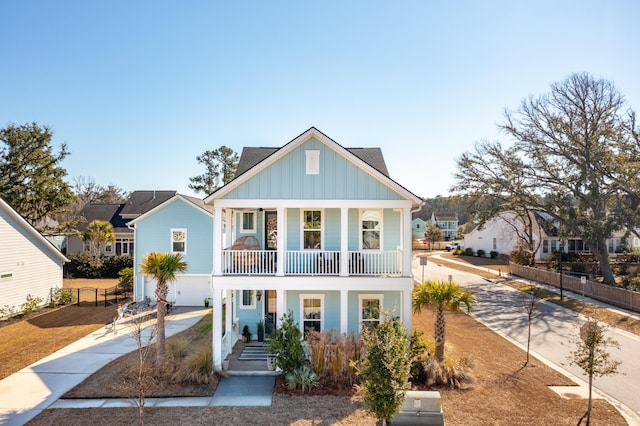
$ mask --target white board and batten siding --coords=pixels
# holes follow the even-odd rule
[[[167,300],[175,306],[203,306],[205,296],[212,299],[212,291],[210,281],[211,275],[178,275],[176,281],[168,283],[169,290]],[[156,282],[150,277],[144,277],[144,297],[148,296],[155,301],[155,296]]]
[[[63,286],[63,271],[62,266],[66,259],[56,248],[4,202],[0,198],[0,307],[12,307],[19,308],[26,300],[28,295],[37,298],[42,298],[44,304],[50,300],[50,289]]]

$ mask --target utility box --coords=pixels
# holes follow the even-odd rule
[[[407,391],[405,394],[405,399],[399,412],[393,418],[390,424],[395,425],[420,425],[441,426],[445,426],[443,413],[441,407],[439,391]]]

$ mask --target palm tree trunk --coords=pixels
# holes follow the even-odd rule
[[[434,334],[435,346],[435,357],[438,362],[444,362],[445,331],[445,321],[444,310],[441,308],[437,308],[436,314],[436,318]]]
[[[157,316],[157,335],[156,356],[156,360],[160,363],[164,358],[166,353],[165,346],[165,323],[166,301],[168,290],[168,286],[166,282],[158,282],[156,288]]]

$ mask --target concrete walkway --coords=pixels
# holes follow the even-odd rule
[[[430,257],[429,264],[423,268],[425,279],[448,280],[450,275],[455,282],[475,292],[478,300],[471,314],[477,320],[526,351],[527,330],[528,324],[520,292],[510,287],[486,280],[476,275],[447,267],[444,263],[438,265],[437,256]],[[564,374],[583,388],[587,385],[581,377],[585,377],[582,371],[567,360],[569,353],[573,348],[571,340],[577,333],[576,325],[586,320],[582,315],[549,302],[541,301],[536,310],[536,315],[532,322],[532,337],[530,353],[541,361]],[[625,418],[630,425],[640,425],[640,364],[637,360],[637,355],[640,351],[640,337],[616,328],[611,328],[608,334],[620,343],[621,350],[611,349],[611,357],[622,361],[619,370],[621,374],[594,379],[594,398],[603,398],[612,404]],[[636,315],[587,298],[588,303],[595,304],[632,317]],[[414,277],[422,277],[423,269],[416,257],[412,264]],[[581,300],[581,296],[568,292],[564,292],[565,297]],[[458,262],[462,265],[469,267],[468,263]],[[487,268],[477,267],[486,272]]]
[[[23,425],[49,407],[60,407],[66,404],[76,407],[107,406],[122,403],[122,401],[99,401],[89,400],[58,402],[59,398],[92,374],[113,360],[138,348],[134,339],[130,337],[127,325],[118,325],[118,334],[108,333],[102,328],[94,332],[0,381],[0,425]],[[166,336],[168,337],[187,329],[197,322],[211,310],[202,308],[175,308],[173,313],[166,317]],[[149,399],[149,404],[171,404],[177,401],[161,401],[168,398],[160,398],[156,401]],[[126,400],[130,407],[132,401]]]

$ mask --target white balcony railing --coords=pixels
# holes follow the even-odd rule
[[[321,275],[325,276],[350,275],[385,276],[398,276],[402,274],[402,251],[347,251],[348,261],[348,270],[345,275],[341,273],[340,251],[284,250],[284,275]],[[223,255],[223,275],[275,275],[277,271],[277,251],[269,250],[224,250]]]

